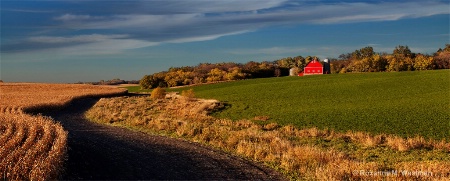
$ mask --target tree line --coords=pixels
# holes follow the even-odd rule
[[[379,72],[408,71],[423,70],[446,69],[450,69],[450,44],[446,44],[446,48],[438,50],[432,55],[411,52],[408,46],[398,46],[393,50],[392,54],[384,53],[375,53],[372,47],[368,47],[362,48],[351,53],[340,55],[338,59],[333,59],[331,65],[331,72],[334,73],[363,72]]]
[[[304,57],[300,56],[288,57],[272,61],[257,62],[253,61],[245,63],[224,62],[222,63],[201,63],[196,66],[172,67],[167,70],[149,75],[145,75],[139,82],[143,89],[149,89],[159,87],[170,87],[197,84],[224,81],[238,80],[256,78],[277,77],[289,75],[289,71],[292,67],[296,71],[300,71],[311,61],[317,57],[309,56]],[[398,45],[391,54],[385,53],[376,53],[371,46],[362,48],[351,53],[343,54],[336,58],[329,58],[330,63],[331,73],[369,72],[381,72],[427,70],[438,69],[450,69],[450,44],[446,44],[446,48],[437,50],[433,55],[414,53],[407,46]]]
[[[81,84],[98,85],[111,85],[128,84],[137,84],[141,81],[135,80],[124,80],[117,78],[110,80],[101,80],[98,82],[85,82],[79,81],[74,84]]]

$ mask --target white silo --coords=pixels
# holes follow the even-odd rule
[[[290,70],[289,68],[289,76],[295,76],[295,68],[291,68]]]

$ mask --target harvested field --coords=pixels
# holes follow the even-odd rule
[[[56,179],[60,173],[66,156],[67,144],[67,133],[60,125],[55,123],[51,118],[38,115],[32,115],[46,110],[62,108],[75,98],[90,96],[105,96],[123,94],[127,90],[119,89],[84,85],[62,84],[13,83],[0,83],[0,174],[0,179],[7,180],[45,180]]]
[[[88,85],[72,84],[51,84],[29,83],[2,83],[0,86],[0,112],[33,112],[44,108],[49,109],[56,108],[60,108],[76,98],[92,96],[106,96],[122,94],[127,90],[110,87]]]
[[[11,180],[47,180],[57,178],[61,167],[62,167],[65,159],[67,134],[59,124],[55,124],[50,118],[41,116],[34,116],[23,114],[4,113],[0,115],[0,141],[1,145],[0,156],[0,171],[2,179]]]

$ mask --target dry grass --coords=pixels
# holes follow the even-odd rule
[[[188,89],[190,90],[183,90],[181,94],[183,97],[189,100],[194,100],[195,96],[195,93],[193,89]]]
[[[151,93],[151,98],[154,99],[162,99],[164,98],[166,93],[165,89],[158,87],[154,89]]]
[[[38,115],[31,115],[26,113],[62,107],[74,99],[86,96],[90,96],[111,95],[124,93],[125,90],[114,88],[80,85],[58,84],[10,83],[2,83],[0,86],[0,174],[0,179],[5,180],[50,180],[58,178],[58,174],[62,171],[67,149],[67,133],[63,130],[62,126],[54,122],[51,118]]]
[[[222,105],[216,100],[206,100],[188,101],[178,96],[170,95],[164,100],[153,101],[147,97],[126,97],[102,99],[86,114],[91,119],[103,123],[131,127],[141,130],[148,130],[176,137],[180,137],[213,146],[270,165],[291,176],[295,179],[320,180],[441,180],[445,174],[450,174],[450,143],[444,141],[426,140],[420,137],[406,139],[389,135],[372,135],[361,132],[338,133],[331,130],[320,130],[316,128],[304,129],[298,129],[293,126],[280,126],[275,123],[261,125],[249,120],[234,121],[223,119],[217,119],[207,115],[207,113]],[[386,152],[388,159],[397,159],[389,157],[390,152],[406,159],[373,161],[357,156],[381,148],[380,157]],[[420,157],[431,154],[441,155],[442,160],[425,159]],[[409,171],[414,174],[420,171],[431,172],[436,175],[405,174],[399,171]],[[396,174],[387,175],[387,172],[395,172]],[[344,149],[340,147],[349,147],[354,149]]]

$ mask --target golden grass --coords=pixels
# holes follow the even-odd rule
[[[67,145],[67,133],[60,124],[54,122],[51,118],[38,115],[31,115],[25,113],[40,111],[48,109],[63,107],[73,99],[88,96],[100,96],[120,94],[127,91],[122,89],[82,85],[62,84],[11,83],[2,83],[0,86],[0,179],[5,180],[49,180],[56,179],[62,170],[64,161],[66,157]]]
[[[194,93],[193,89],[188,89],[190,90],[183,90],[181,94],[183,97],[184,98],[188,99],[189,100],[194,100],[195,96],[195,91]]]
[[[267,164],[285,173],[295,179],[320,180],[440,180],[450,175],[450,143],[444,141],[426,140],[420,137],[412,138],[402,138],[390,135],[371,135],[367,133],[357,132],[338,133],[331,130],[320,130],[316,128],[304,129],[298,129],[293,126],[280,126],[275,123],[261,125],[249,120],[232,121],[225,119],[216,119],[206,114],[221,105],[218,101],[198,99],[194,101],[171,95],[164,100],[153,101],[147,97],[125,97],[102,99],[87,113],[88,118],[99,122],[150,131],[203,143]],[[360,156],[371,152],[371,150],[382,150],[375,153],[382,157],[377,161],[372,161],[370,155],[367,158]],[[394,158],[389,156],[390,153],[406,158]],[[433,154],[437,159],[425,157]],[[425,174],[418,174],[421,170]]]
[[[151,93],[151,98],[154,99],[160,99],[164,98],[166,93],[165,89],[158,87],[154,89]]]

